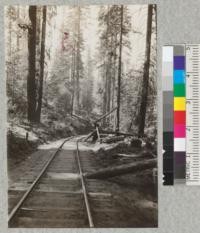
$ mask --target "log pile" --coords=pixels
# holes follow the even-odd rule
[[[93,172],[89,172],[84,174],[85,178],[90,179],[105,179],[118,176],[124,175],[130,173],[142,172],[146,170],[152,170],[156,168],[157,163],[156,156],[152,153],[153,147],[147,140],[147,144],[144,140],[134,136],[133,134],[121,132],[117,131],[105,130],[100,127],[98,123],[100,121],[117,109],[113,109],[111,112],[107,113],[97,120],[94,124],[95,130],[88,135],[85,139],[85,141],[92,139],[92,142],[98,142],[102,143],[113,144],[109,147],[103,147],[98,150],[96,154],[100,159],[101,163],[106,164],[106,169],[105,167]],[[112,160],[112,165],[107,167],[107,166]],[[118,157],[120,159],[115,159]],[[128,158],[128,163],[126,162]]]

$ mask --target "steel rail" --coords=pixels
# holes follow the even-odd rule
[[[83,172],[81,166],[80,157],[78,144],[79,142],[79,140],[77,140],[77,151],[76,155],[78,164],[79,172],[82,186],[84,198],[87,212],[88,219],[90,228],[94,227],[94,225],[91,212],[90,206],[87,193],[84,179]]]
[[[41,178],[49,166],[50,164],[61,149],[65,143],[74,137],[73,135],[72,137],[70,137],[65,140],[64,141],[60,146],[55,153],[53,153],[49,160],[47,162],[44,166],[43,168],[35,180],[31,185],[27,191],[25,193],[17,204],[13,209],[9,215],[8,218],[8,222],[12,222],[11,221],[20,208],[23,204],[24,202],[28,197],[38,183]]]

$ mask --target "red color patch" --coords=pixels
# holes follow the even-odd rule
[[[186,111],[174,111],[174,124],[181,124],[185,125],[186,123]]]

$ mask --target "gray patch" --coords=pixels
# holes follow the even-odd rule
[[[175,45],[174,48],[174,55],[177,56],[184,56],[185,54],[185,45]]]
[[[163,79],[168,79],[166,78],[170,79],[173,79],[173,63],[171,62],[163,62],[162,69],[162,73]]]
[[[170,118],[173,122],[173,105],[171,104],[164,104],[163,107],[163,116],[164,120],[166,118]]]
[[[163,104],[168,104],[173,105],[173,100],[174,96],[173,95],[173,91],[164,91],[163,94]]]
[[[173,131],[174,124],[173,123],[173,119],[169,118],[164,118],[163,125],[163,130],[164,132]]]

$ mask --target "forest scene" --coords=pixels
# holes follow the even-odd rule
[[[156,49],[156,5],[107,5],[75,6],[5,6],[5,30],[7,101],[8,184],[9,226],[14,227],[87,227],[87,223],[91,227],[157,227],[157,102]],[[81,216],[77,217],[79,198],[84,193],[85,207]],[[59,148],[59,154],[46,167],[51,154]],[[73,206],[61,211],[59,206],[66,197],[65,203]],[[62,162],[57,168],[56,172],[51,170],[57,159]],[[71,189],[71,181],[78,182],[77,190]],[[59,210],[54,219],[51,211]],[[51,206],[53,197],[55,207]],[[84,190],[77,194],[80,187]],[[78,169],[78,177],[74,177]],[[102,216],[103,211],[108,216]],[[45,202],[41,202],[45,195]],[[39,172],[41,176],[37,179]],[[49,195],[54,192],[54,196]]]

